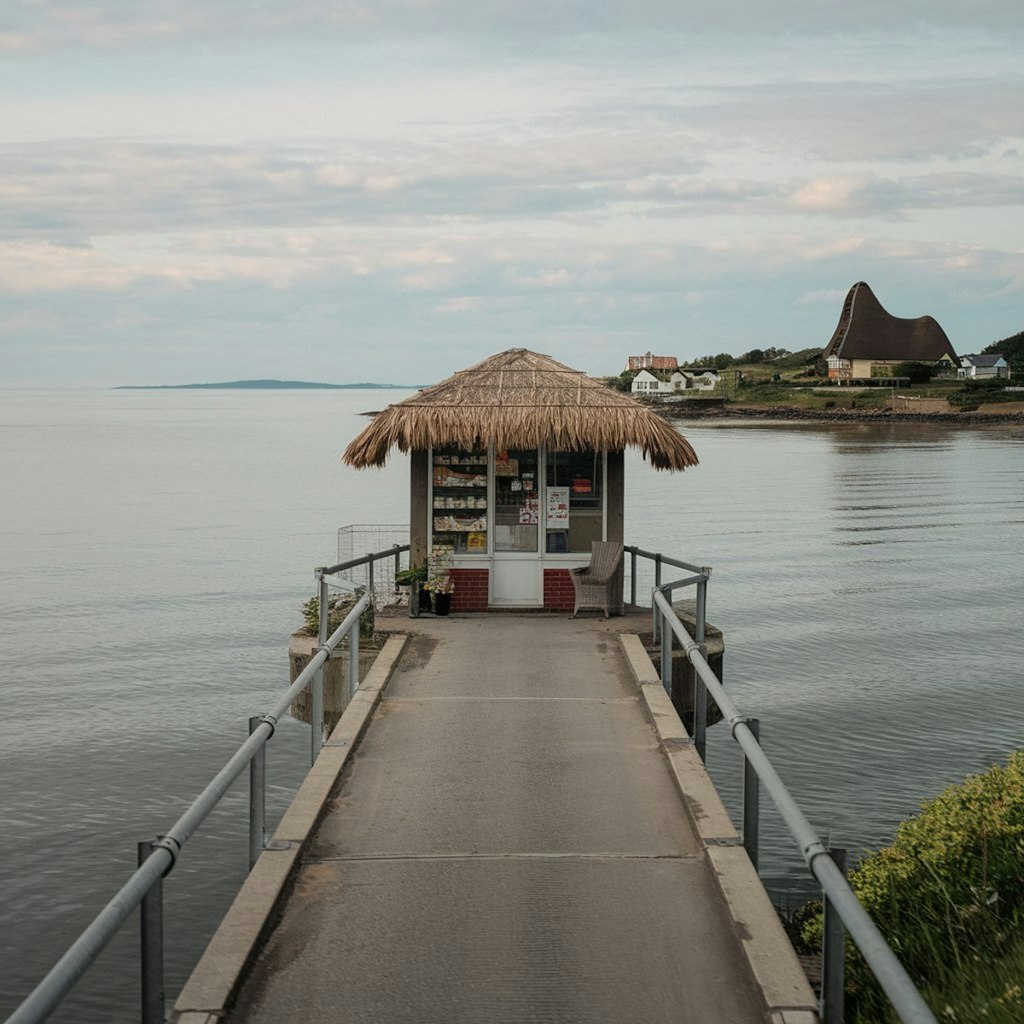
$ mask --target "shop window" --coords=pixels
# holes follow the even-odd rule
[[[496,453],[494,467],[495,504],[494,527],[494,551],[499,552],[537,552],[540,523],[540,482],[538,474],[538,453],[536,449],[500,451]]]
[[[432,458],[432,541],[434,546],[450,545],[455,554],[487,554],[488,484],[488,458],[486,450],[465,451],[455,448],[434,448]]]
[[[546,461],[546,552],[590,553],[592,542],[603,540],[604,459],[602,453],[593,451],[555,452],[548,451]]]

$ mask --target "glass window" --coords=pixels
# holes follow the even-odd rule
[[[546,462],[546,552],[591,553],[591,542],[603,540],[604,461],[602,453],[594,451],[554,452],[548,451]]]
[[[538,454],[537,449],[498,451],[495,458],[495,486],[494,551],[499,552],[537,552],[540,517],[540,482],[538,474]]]
[[[467,451],[449,447],[434,448],[432,458],[432,545],[450,545],[455,554],[487,554],[488,478],[488,452],[479,450]]]

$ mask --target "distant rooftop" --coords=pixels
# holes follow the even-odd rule
[[[927,315],[912,319],[896,318],[886,311],[865,282],[858,282],[848,291],[837,327],[823,354],[825,358],[832,356],[846,360],[906,360],[936,362],[946,356],[956,362],[957,356],[946,334],[935,319]]]

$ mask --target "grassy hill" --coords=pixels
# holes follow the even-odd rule
[[[1003,356],[1010,365],[1012,370],[1019,367],[1024,373],[1024,330],[1014,335],[990,345],[982,350],[982,354],[993,354],[997,353]]]

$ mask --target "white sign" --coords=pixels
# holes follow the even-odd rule
[[[569,526],[569,487],[548,487],[547,495],[546,525],[548,529],[568,530]]]

